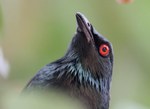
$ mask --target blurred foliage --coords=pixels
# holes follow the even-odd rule
[[[84,109],[84,107],[78,102],[76,102],[78,101],[74,99],[70,99],[67,95],[66,97],[65,95],[58,92],[57,93],[53,91],[52,91],[49,93],[44,92],[44,95],[43,92],[36,92],[35,94],[35,92],[31,94],[25,94],[25,93],[20,95],[19,97],[18,94],[10,93],[6,96],[5,97],[3,100],[3,108],[1,109],[49,109],[47,108],[52,109]]]
[[[114,69],[111,94],[111,109],[116,109],[114,105],[117,105],[118,101],[133,101],[138,103],[142,105],[150,107],[150,96],[149,94],[150,90],[149,79],[150,51],[149,47],[150,33],[149,29],[150,25],[149,18],[150,20],[150,12],[149,14],[150,6],[149,7],[150,1],[146,0],[134,0],[134,2],[126,5],[122,4],[118,4],[115,0],[94,0],[89,1],[85,0],[77,0],[73,1],[69,0],[64,0],[60,1],[56,0],[16,0],[1,0],[1,5],[0,16],[0,27],[2,27],[0,35],[0,44],[3,48],[5,56],[10,63],[11,71],[8,79],[6,80],[0,78],[0,95],[6,95],[11,92],[19,93],[22,88],[24,87],[27,82],[40,68],[46,64],[55,60],[63,56],[76,30],[75,13],[79,11],[83,13],[100,33],[107,37],[113,44],[115,60],[114,65]]]

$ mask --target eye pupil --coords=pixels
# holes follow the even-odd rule
[[[103,52],[106,52],[108,50],[106,49],[108,48],[104,47],[102,48]]]
[[[105,56],[107,56],[109,54],[110,50],[108,45],[106,44],[102,44],[101,46],[100,44],[99,51],[100,55]]]

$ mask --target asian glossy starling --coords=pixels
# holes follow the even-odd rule
[[[112,76],[113,62],[113,52],[111,43],[104,37],[98,33],[92,25],[87,19],[84,15],[78,12],[76,15],[77,25],[77,29],[67,52],[63,57],[43,67],[31,80],[27,85],[24,90],[32,90],[37,89],[48,90],[51,88],[55,88],[66,92],[73,97],[75,97],[83,102],[87,107],[87,109],[109,109],[109,102],[110,98],[109,93],[111,80]]]

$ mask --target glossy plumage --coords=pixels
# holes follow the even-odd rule
[[[67,92],[67,94],[72,95],[70,96],[75,97],[83,102],[87,107],[87,109],[108,109],[109,107],[109,101],[110,97],[109,96],[110,84],[112,75],[113,63],[113,52],[111,44],[106,38],[99,34],[86,18],[83,14],[79,13],[76,14],[77,24],[77,30],[73,38],[69,48],[66,54],[60,59],[47,65],[40,70],[31,80],[27,85],[24,90],[32,91],[37,89],[48,90],[51,88],[53,88]],[[99,48],[103,43],[109,47],[109,54],[106,56],[101,55],[100,51],[99,53]],[[104,51],[102,52],[105,52],[105,48]]]

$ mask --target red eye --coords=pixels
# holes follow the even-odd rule
[[[107,56],[109,54],[110,50],[108,45],[107,44],[104,44],[100,45],[99,49],[99,53],[103,56]]]

